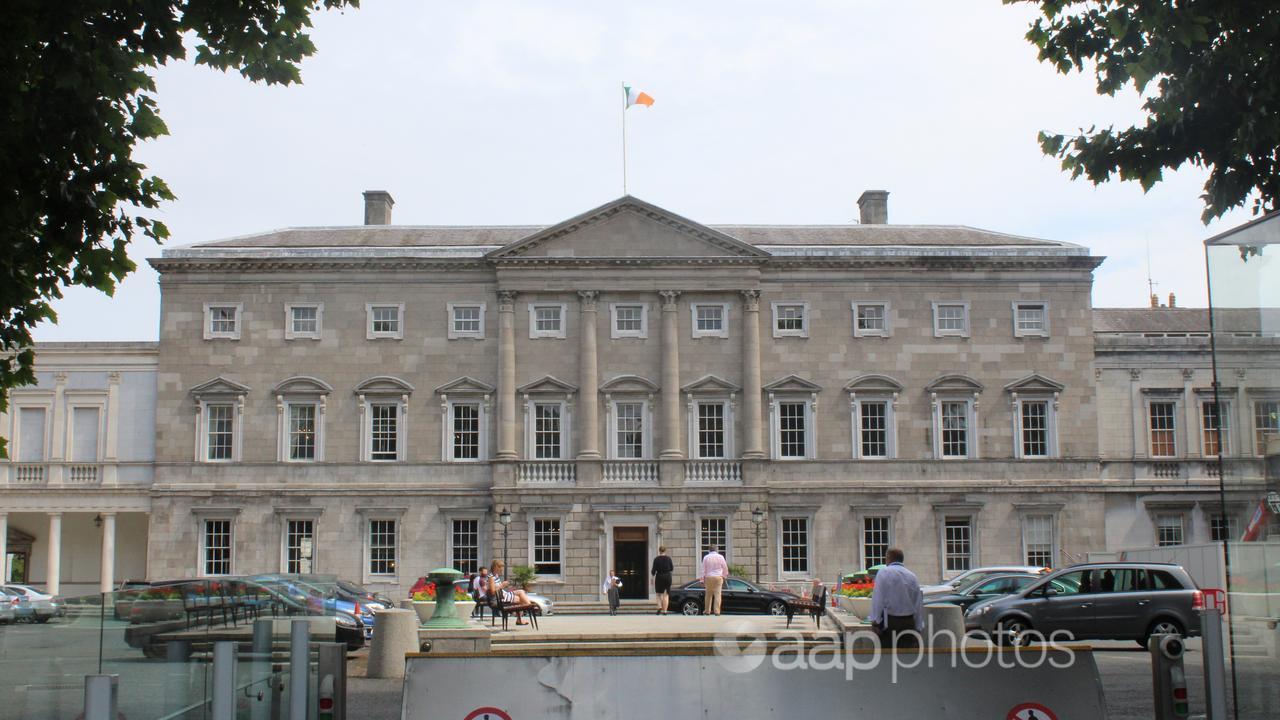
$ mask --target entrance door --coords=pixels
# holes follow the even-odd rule
[[[624,599],[648,599],[648,529],[643,527],[619,527],[614,529],[614,547],[613,568],[622,582],[620,597]]]

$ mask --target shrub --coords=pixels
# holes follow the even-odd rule
[[[526,591],[530,590],[538,578],[535,570],[532,566],[524,565],[519,565],[512,568],[511,578],[513,583]]]

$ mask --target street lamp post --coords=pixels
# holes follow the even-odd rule
[[[509,527],[513,517],[507,508],[503,508],[499,514],[498,519],[503,528],[503,558],[504,572],[510,572],[508,568],[508,541]]]
[[[752,521],[755,525],[755,546],[756,554],[755,580],[758,584],[760,580],[761,551],[760,553],[760,534],[765,515],[764,511],[757,506],[752,512]]]

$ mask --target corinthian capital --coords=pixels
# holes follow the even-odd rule
[[[677,300],[681,292],[674,290],[661,290],[658,293],[662,300],[662,310],[677,310]]]
[[[744,305],[744,309],[749,312],[755,312],[759,310],[760,290],[744,290],[740,292],[743,298]]]
[[[580,306],[582,311],[596,311],[597,307],[599,291],[585,290],[577,293],[580,298]]]
[[[498,308],[499,312],[514,312],[514,302],[517,294],[516,291],[504,290],[497,291],[498,301]]]

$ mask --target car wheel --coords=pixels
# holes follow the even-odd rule
[[[999,645],[1007,647],[1020,647],[1029,644],[1028,632],[1031,628],[1030,624],[1021,618],[1009,618],[998,623],[996,631],[996,640]]]
[[[684,601],[681,605],[681,612],[687,616],[695,616],[701,614],[701,605],[695,600],[690,599]]]
[[[1152,623],[1143,639],[1139,641],[1143,648],[1148,647],[1148,642],[1151,636],[1161,634],[1184,635],[1184,629],[1178,621],[1171,618],[1160,618],[1152,622]]]
[[[768,612],[772,615],[777,616],[786,615],[786,605],[783,601],[775,600],[768,605]]]
[[[51,619],[48,617],[36,617],[35,620],[38,623],[42,624],[46,623]]]

